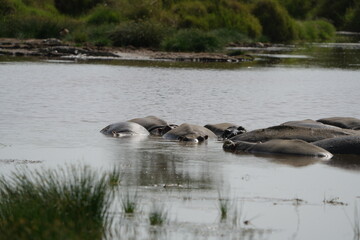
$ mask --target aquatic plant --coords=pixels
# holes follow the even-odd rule
[[[0,177],[0,239],[99,239],[103,237],[107,228],[111,225],[112,219],[107,213],[110,205],[109,190],[109,174],[105,173],[102,174],[96,173],[87,167],[68,167],[67,169],[28,172],[22,171],[14,173],[11,177]]]
[[[167,220],[168,216],[167,211],[166,211],[164,206],[157,204],[153,204],[152,208],[150,211],[149,215],[149,219],[150,225],[163,225]]]
[[[229,209],[230,207],[230,203],[229,199],[225,198],[221,198],[219,195],[218,201],[220,213],[220,216],[221,220],[225,220],[227,218]]]
[[[134,213],[138,206],[139,199],[138,198],[137,191],[132,195],[131,195],[128,189],[125,194],[123,194],[121,198],[121,202],[122,208],[125,213],[130,214]]]

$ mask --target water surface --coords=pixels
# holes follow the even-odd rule
[[[41,168],[56,168],[69,164],[86,164],[100,170],[115,166],[120,167],[123,176],[121,188],[137,191],[141,200],[142,210],[133,218],[122,217],[121,208],[113,211],[121,219],[121,223],[116,228],[129,239],[326,239],[353,239],[354,208],[360,197],[358,185],[360,178],[360,156],[337,156],[329,162],[323,162],[313,158],[295,158],[245,154],[239,155],[223,152],[221,142],[213,141],[199,145],[186,145],[155,138],[108,138],[99,133],[100,129],[111,123],[154,114],[176,125],[185,122],[202,125],[224,122],[232,122],[243,126],[248,130],[272,126],[288,121],[339,116],[360,117],[359,109],[360,93],[359,50],[334,47],[312,46],[288,52],[276,52],[272,54],[287,54],[268,58],[264,55],[255,63],[225,64],[208,64],[132,61],[85,62],[41,61],[15,61],[3,58],[0,65],[0,173],[6,175],[18,167]],[[147,223],[147,214],[154,201],[168,209],[169,220],[165,227],[155,230]],[[228,198],[232,205],[232,211],[226,221],[220,221],[218,198]]]

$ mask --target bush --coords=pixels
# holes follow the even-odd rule
[[[164,29],[160,24],[149,21],[138,21],[140,22],[129,21],[122,24],[109,35],[112,41],[114,46],[123,46],[146,47],[159,47],[162,40],[164,36]]]
[[[214,35],[197,29],[185,29],[183,30],[179,30],[177,33],[170,37],[166,38],[162,44],[163,48],[168,51],[175,51],[194,52],[198,52],[213,51],[218,49],[222,47],[220,40]]]
[[[6,15],[11,14],[16,11],[15,6],[15,5],[12,1],[8,0],[0,0],[0,16],[3,15],[3,16]]]
[[[12,16],[5,17],[2,22],[1,26],[2,30],[0,32],[4,37],[25,38],[44,38],[59,37],[59,31],[67,25],[66,22],[60,19],[52,18],[41,16],[35,16],[37,15],[32,16],[24,15],[26,16],[10,15]]]
[[[55,6],[61,13],[73,16],[78,16],[82,14],[83,14],[97,5],[103,2],[102,0],[70,0],[72,1],[66,0],[54,0],[55,2]]]
[[[343,29],[349,31],[351,31],[360,32],[360,2],[358,2],[354,8],[348,9],[348,10],[345,16],[344,25]]]
[[[315,13],[317,17],[324,18],[330,21],[335,27],[340,28],[344,25],[345,17],[346,13],[349,9],[353,8],[358,1],[356,0],[321,0],[318,5],[316,9]]]
[[[261,24],[263,28],[263,34],[270,38],[271,41],[278,42],[287,42],[293,40],[297,38],[296,26],[294,22],[291,18],[288,13],[279,3],[272,0],[262,0],[257,2],[254,8],[253,12],[255,16],[259,19]]]
[[[98,175],[98,173],[85,168],[74,168],[62,169],[59,171],[37,171],[33,173],[24,172],[22,173],[15,173],[10,179],[0,178],[0,239],[55,239],[67,239],[71,240],[90,239],[101,239],[111,222],[111,218],[108,218],[107,214],[110,204],[109,178],[107,174]]]
[[[310,21],[298,22],[299,26],[299,38],[303,40],[314,41],[326,41],[331,39],[335,36],[336,30],[334,26],[328,22],[324,20],[313,20],[315,21]]]
[[[108,7],[103,6],[99,6],[94,9],[87,18],[87,23],[95,25],[108,24],[115,23],[119,23],[121,18],[120,14],[116,11]]]
[[[279,1],[287,10],[291,16],[297,19],[306,19],[311,11],[311,10],[315,8],[318,1],[316,0],[279,0]]]

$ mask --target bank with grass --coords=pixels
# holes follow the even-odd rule
[[[340,0],[335,4],[329,0],[314,1],[310,0],[301,1],[297,0],[178,0],[83,0],[67,1],[63,0],[0,0],[0,37],[7,37],[24,39],[31,38],[60,38],[65,41],[70,41],[80,45],[91,44],[97,46],[114,46],[144,48],[149,48],[157,50],[198,52],[222,50],[225,46],[252,42],[264,42],[283,43],[303,41],[327,41],[333,38],[336,30],[360,31],[360,4],[354,0]],[[342,18],[337,14],[330,13],[343,12]]]

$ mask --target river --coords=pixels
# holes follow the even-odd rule
[[[27,59],[0,57],[0,174],[7,175],[18,168],[26,167],[30,169],[51,168],[74,164],[84,164],[100,170],[115,166],[121,169],[122,177],[121,188],[137,192],[142,206],[141,211],[131,218],[123,217],[119,208],[113,211],[122,219],[117,227],[124,239],[354,239],[353,226],[356,220],[356,208],[360,208],[360,191],[356,184],[360,183],[360,156],[338,156],[326,163],[312,158],[295,159],[288,157],[239,155],[223,152],[221,141],[211,141],[198,145],[185,145],[156,138],[113,138],[102,135],[99,131],[110,123],[154,115],[176,124],[186,122],[200,125],[231,122],[242,126],[249,130],[277,125],[287,121],[342,116],[360,118],[360,44],[317,44],[312,46],[290,49],[276,49],[266,52],[252,51],[257,60],[253,63],[178,63],[162,61],[82,61]],[[168,211],[168,221],[165,226],[155,230],[149,227],[146,216],[154,201]],[[221,221],[218,204],[220,198],[227,198],[231,204],[228,220]]]

